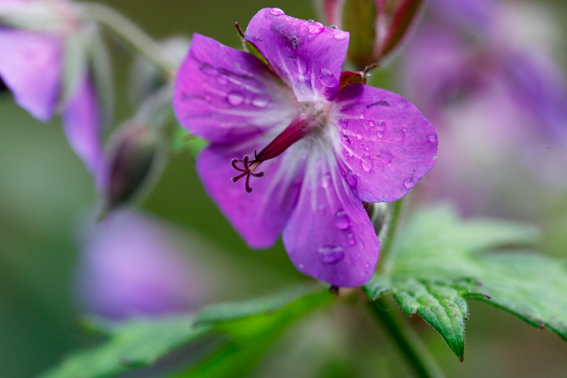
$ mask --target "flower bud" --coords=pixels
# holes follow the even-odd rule
[[[350,44],[348,54],[348,58],[360,68],[376,63],[380,63],[385,57],[392,53],[401,42],[414,22],[423,0],[346,0],[342,1],[332,0],[322,0],[322,9],[329,23],[335,24],[341,29],[350,32]]]
[[[145,57],[139,55],[134,59],[130,73],[130,98],[135,107],[141,104],[153,94],[168,82],[161,71]],[[185,56],[190,46],[190,39],[185,36],[175,36],[166,39],[160,43],[164,52],[173,65],[178,66]]]
[[[110,211],[132,200],[148,183],[159,162],[161,153],[159,138],[156,131],[136,122],[126,124],[118,130],[114,140],[111,144],[111,150],[109,155],[106,187],[105,194],[105,212]]]

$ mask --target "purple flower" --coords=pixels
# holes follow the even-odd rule
[[[286,16],[281,9],[262,9],[252,18],[245,35],[246,40],[255,46],[270,65],[248,53],[229,48],[209,38],[196,34],[188,54],[178,73],[173,104],[178,120],[191,132],[212,142],[197,158],[197,169],[209,194],[251,247],[264,248],[272,245],[283,230],[283,243],[293,263],[299,271],[337,286],[351,287],[363,284],[372,277],[378,257],[379,242],[362,202],[394,201],[404,196],[434,164],[437,147],[437,136],[432,126],[413,105],[399,95],[361,84],[352,84],[340,89],[341,72],[348,46],[349,34],[340,30]]]
[[[62,18],[60,25],[41,31],[34,31],[0,26],[0,77],[13,94],[16,102],[34,117],[43,122],[49,121],[59,107],[62,106],[62,116],[65,134],[72,148],[90,171],[99,187],[102,185],[103,151],[100,135],[100,125],[98,103],[88,68],[85,68],[73,87],[68,99],[63,99],[63,76],[66,42],[73,33],[80,33],[79,26],[72,27],[79,22],[75,19],[68,19],[75,15],[71,3],[63,0],[49,3],[39,0],[0,0],[0,12],[9,10],[12,15],[27,11],[28,7],[43,6],[50,12],[50,16]]]
[[[205,298],[203,284],[205,280],[198,267],[182,252],[186,247],[177,233],[165,224],[151,217],[131,211],[117,211],[95,227],[91,228],[82,250],[82,259],[76,274],[81,302],[88,311],[110,318],[119,319],[135,316],[157,316],[193,310],[202,303]]]

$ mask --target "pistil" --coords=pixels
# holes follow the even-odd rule
[[[253,192],[250,186],[250,176],[262,177],[265,172],[255,172],[262,162],[275,158],[280,155],[292,145],[304,137],[316,124],[307,117],[301,117],[294,120],[290,125],[262,150],[258,153],[254,151],[254,159],[250,162],[250,158],[247,154],[242,160],[236,159],[232,159],[231,164],[235,170],[242,172],[239,176],[232,177],[232,181],[236,182],[241,178],[246,177],[245,186],[247,193]],[[243,163],[242,168],[237,165],[239,162]]]

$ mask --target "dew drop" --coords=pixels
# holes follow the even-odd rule
[[[434,143],[438,141],[438,138],[436,134],[432,134],[428,136],[429,141],[432,143]]]
[[[341,125],[343,129],[347,129],[348,127],[348,123],[346,119],[344,118],[340,118],[339,120],[339,124]]]
[[[304,269],[304,264],[299,264],[298,268],[301,270]]]
[[[358,134],[356,136],[358,140],[361,140],[362,139],[362,135]]]
[[[386,122],[384,121],[378,121],[378,122],[376,126],[377,130],[380,131],[385,131],[386,127]]]
[[[413,180],[413,178],[409,178],[405,180],[404,180],[403,184],[407,189],[411,189],[415,184]]]
[[[337,30],[339,28],[335,25],[330,25],[329,28],[335,30]]]
[[[349,186],[354,187],[356,186],[357,181],[355,173],[351,170],[349,168],[348,173],[345,178]]]
[[[325,68],[321,68],[319,76],[319,78],[322,84],[327,87],[334,87],[337,83],[331,71]]]
[[[348,33],[341,30],[336,30],[334,36],[335,39],[338,40],[343,40],[347,38],[348,37]]]
[[[354,245],[356,244],[356,240],[354,235],[353,233],[349,233],[347,236],[347,241],[349,245]]]
[[[326,264],[335,264],[343,260],[344,256],[344,249],[340,246],[324,246],[318,249],[318,250],[321,261]]]
[[[268,105],[270,101],[269,97],[259,94],[257,96],[256,94],[252,100],[252,105],[259,108],[263,108],[267,106]]]
[[[347,135],[345,135],[343,134],[341,139],[342,139],[343,144],[347,146],[349,146],[351,144],[350,140]]]
[[[228,83],[228,79],[223,75],[221,75],[217,77],[217,82],[222,85],[226,85]]]
[[[386,166],[390,165],[393,159],[393,155],[392,154],[389,150],[383,148],[382,147],[376,155],[376,161],[379,165]]]
[[[399,103],[398,101],[397,107],[400,109],[406,109],[408,107],[408,103],[405,101],[400,101]]]
[[[364,155],[361,161],[361,166],[366,172],[370,172],[372,169],[372,163],[371,158],[368,154]]]
[[[384,132],[382,131],[377,131],[376,134],[376,136],[380,139],[384,137]]]
[[[348,216],[344,210],[340,210],[334,215],[336,215],[335,222],[336,227],[341,230],[345,230],[349,228],[350,226],[350,221],[348,217]]]
[[[324,30],[324,25],[318,22],[312,22],[308,27],[309,32],[312,34],[319,34],[323,32]]]
[[[286,13],[282,10],[278,8],[271,8],[269,12],[274,16],[280,16],[285,14]]]
[[[395,130],[394,135],[394,141],[399,142],[403,142],[405,138],[405,131],[403,130],[397,129],[399,130]]]
[[[329,174],[325,174],[322,178],[322,187],[324,188],[328,188],[330,186],[331,182],[331,175]]]
[[[244,100],[244,96],[239,92],[235,91],[231,92],[227,95],[227,100],[230,105],[237,106],[242,104]]]
[[[368,126],[368,127],[372,128],[376,127],[376,123],[375,122],[370,120],[370,122],[369,120],[367,124]]]

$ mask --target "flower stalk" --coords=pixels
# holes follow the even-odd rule
[[[126,41],[134,48],[163,71],[168,81],[172,81],[175,76],[176,66],[173,59],[169,58],[166,52],[161,46],[130,20],[111,8],[105,5],[96,3],[83,3],[79,5],[83,17],[100,23],[106,26],[120,37]]]
[[[401,316],[393,311],[387,309],[391,307],[390,302],[384,295],[374,301],[369,302],[368,307],[369,310],[380,325],[383,331],[389,335],[392,340],[411,367],[417,377],[424,378],[441,378],[445,377],[438,365],[418,336]]]

